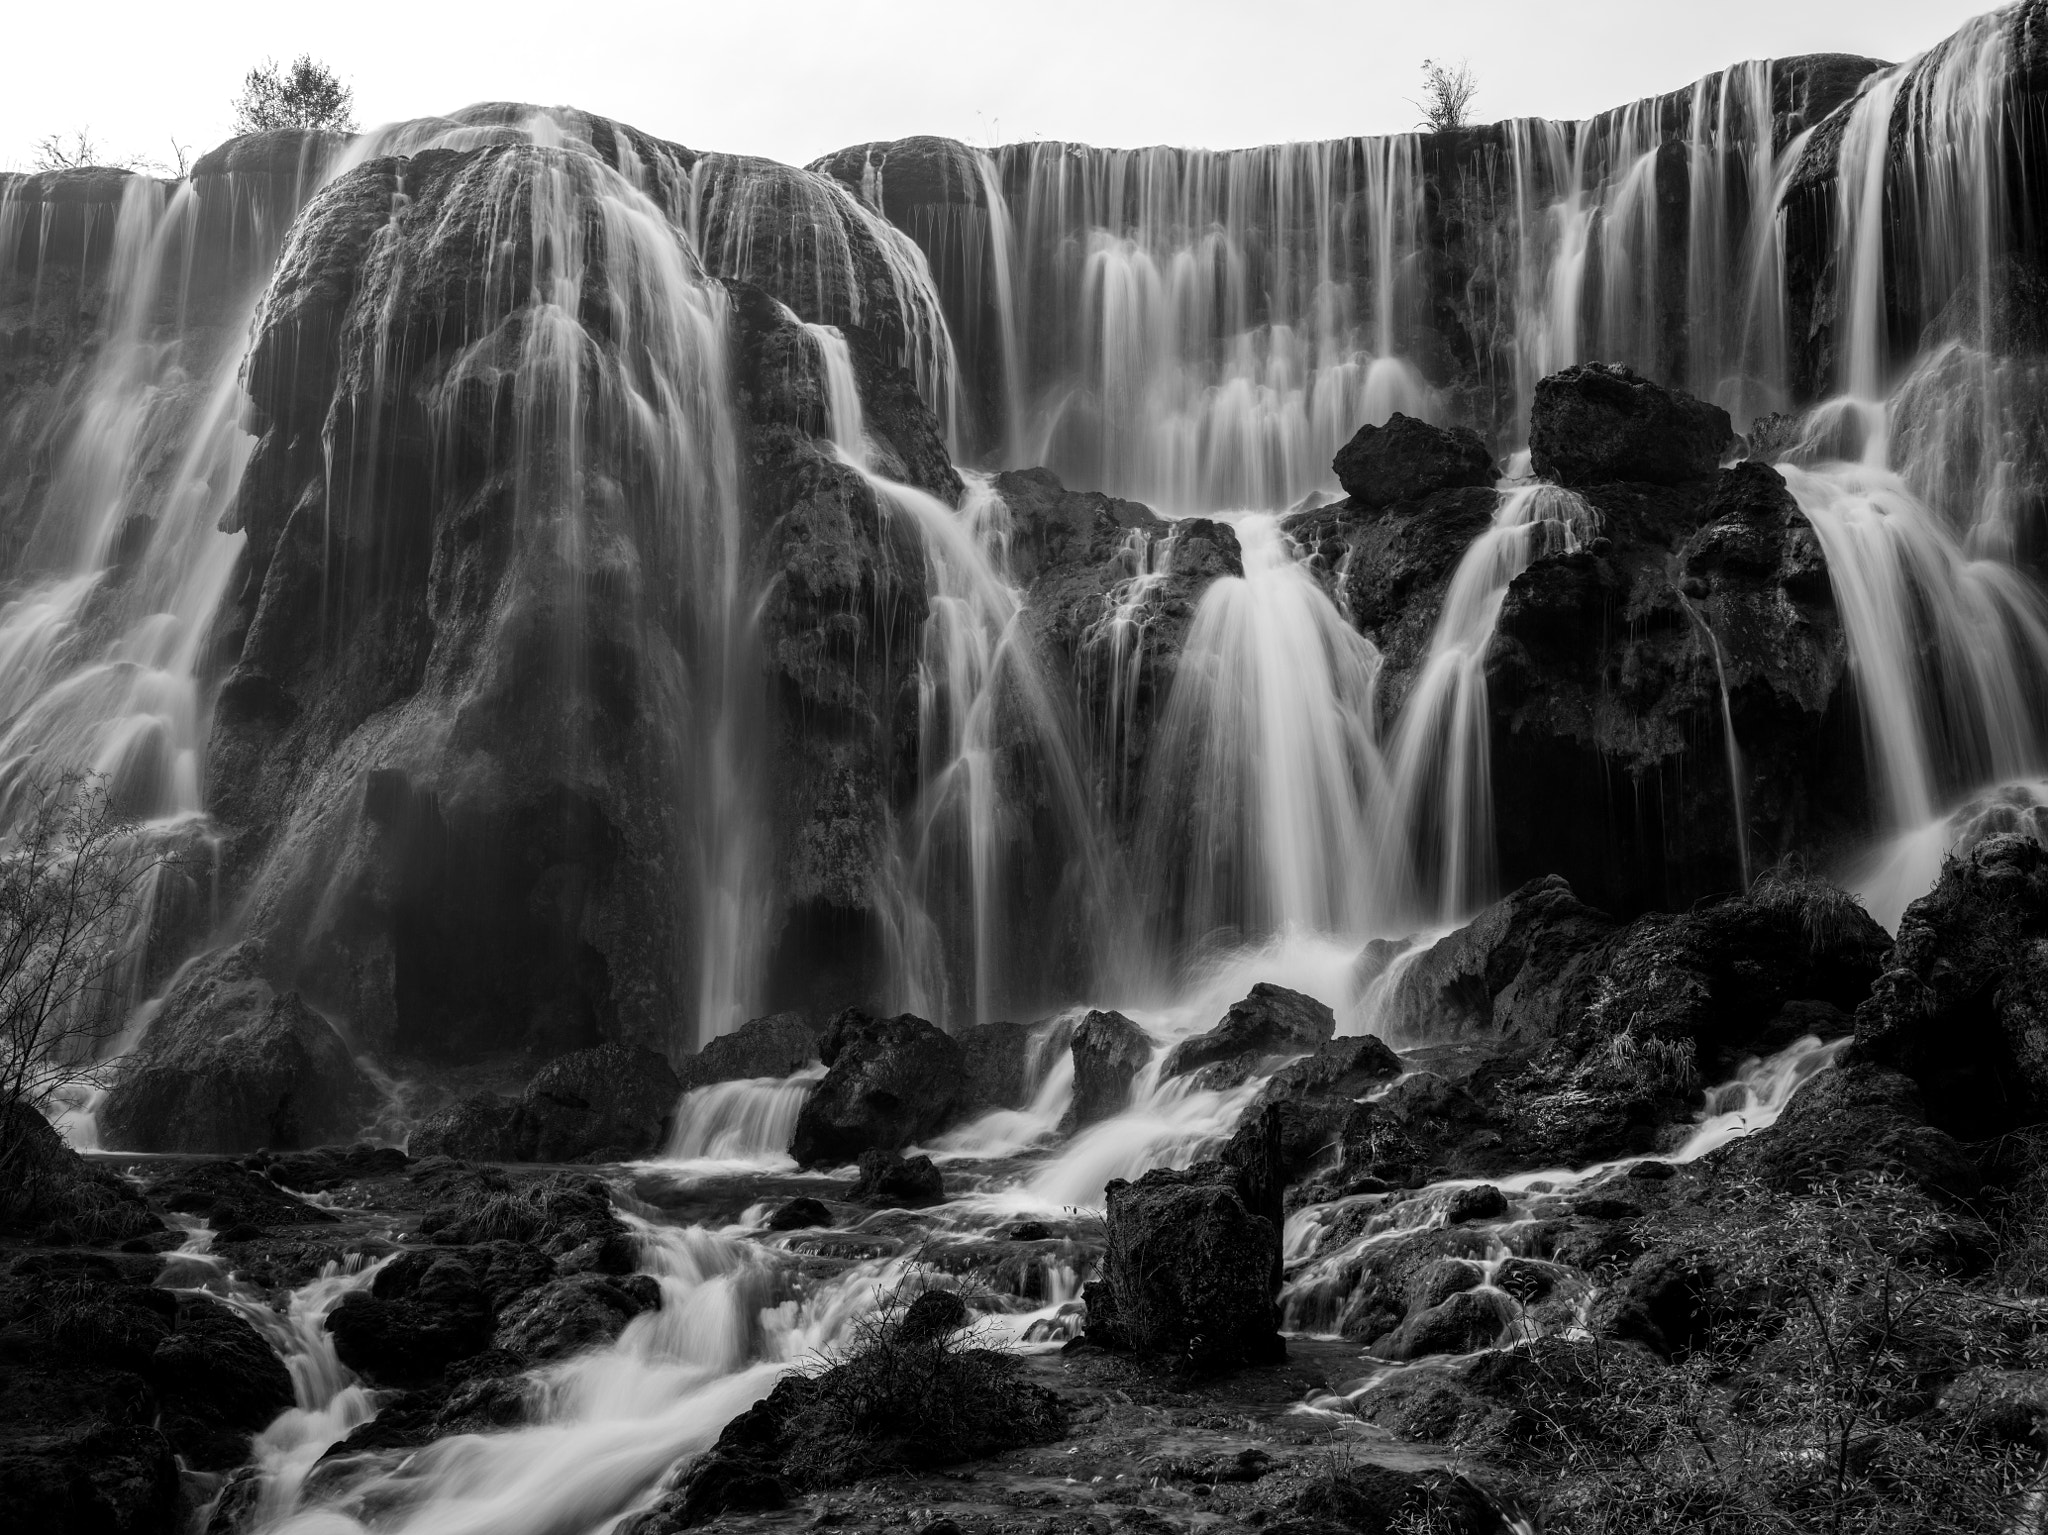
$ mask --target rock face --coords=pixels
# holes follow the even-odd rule
[[[2030,837],[2008,834],[1989,838],[1949,861],[1934,889],[1907,908],[1888,966],[1855,1014],[1854,1058],[1899,1071],[1916,1083],[1931,1124],[1972,1141],[2037,1121],[2048,1107],[2048,851]]]
[[[1233,1005],[1213,1030],[1178,1043],[1168,1055],[1161,1069],[1162,1080],[1201,1070],[1205,1086],[1227,1086],[1243,1080],[1261,1065],[1277,1058],[1310,1053],[1335,1034],[1335,1017],[1329,1007],[1315,999],[1262,981],[1241,1001]]]
[[[852,1009],[833,1018],[819,1049],[829,1072],[805,1100],[790,1150],[800,1167],[819,1167],[854,1161],[866,1150],[899,1151],[912,1142],[939,1133],[958,1118],[968,1106],[964,1059],[959,1044],[927,1021],[907,1014],[882,1020]]]
[[[1074,1067],[1073,1098],[1062,1128],[1070,1131],[1080,1129],[1121,1112],[1128,1105],[1132,1084],[1150,1060],[1155,1047],[1149,1036],[1118,1012],[1092,1011],[1076,1026],[1070,1046]]]
[[[1239,1170],[1223,1162],[1206,1162],[1182,1171],[1154,1168],[1137,1181],[1113,1180],[1106,1189],[1108,1237],[1101,1278],[1086,1286],[1087,1340],[1105,1347],[1168,1358],[1199,1371],[1269,1363],[1285,1358],[1276,1309],[1280,1256],[1278,1224],[1255,1208],[1266,1202],[1259,1191],[1248,1188]]]
[[[711,1040],[696,1054],[685,1059],[675,1072],[684,1091],[724,1081],[758,1078],[784,1078],[818,1062],[818,1031],[803,1013],[787,1012],[748,1021],[736,1030]]]
[[[855,1202],[885,1207],[921,1207],[940,1203],[944,1197],[943,1178],[929,1156],[906,1158],[898,1152],[870,1148],[859,1156],[859,1176],[851,1196]]]
[[[295,993],[279,993],[264,976],[266,956],[260,945],[247,941],[194,962],[169,992],[136,1053],[127,1060],[100,1111],[101,1132],[109,1144],[135,1150],[199,1152],[243,1151],[263,1146],[287,1150],[352,1137],[380,1098],[339,1035]]]
[[[1496,466],[1482,439],[1468,428],[1440,428],[1395,411],[1383,426],[1365,425],[1338,451],[1332,466],[1346,494],[1357,504],[1373,510],[1424,497],[1443,488],[1490,487],[1496,478]]]
[[[560,1057],[544,1066],[529,1085],[522,1100],[520,1135],[522,1159],[540,1161],[623,1160],[646,1155],[667,1143],[682,1087],[665,1059],[651,1051],[606,1045]]]
[[[1735,438],[1728,412],[1681,391],[1660,387],[1623,364],[1587,363],[1573,366],[1538,383],[1530,423],[1530,445],[1536,474],[1571,487],[1634,481],[1673,485],[1712,475]]]

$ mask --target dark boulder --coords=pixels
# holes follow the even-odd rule
[[[1494,1345],[1515,1316],[1515,1307],[1506,1295],[1488,1288],[1462,1291],[1404,1320],[1399,1326],[1371,1346],[1369,1352],[1373,1357],[1402,1362],[1433,1355],[1461,1355]]]
[[[1441,428],[1395,411],[1383,426],[1367,424],[1338,451],[1331,466],[1348,496],[1364,507],[1378,509],[1400,502],[1419,499],[1439,489],[1492,486],[1497,477],[1495,462],[1478,434],[1465,427]]]
[[[1155,1168],[1136,1181],[1114,1180],[1106,1188],[1108,1238],[1101,1278],[1086,1285],[1087,1339],[1106,1348],[1164,1357],[1200,1371],[1272,1363],[1285,1358],[1276,1305],[1281,1257],[1278,1224],[1253,1208],[1263,1201],[1242,1188],[1235,1169],[1217,1161],[1180,1171]]]
[[[128,1182],[108,1168],[90,1163],[73,1151],[45,1118],[28,1105],[17,1102],[0,1105],[0,1144],[13,1147],[5,1185],[0,1188],[0,1230],[56,1244],[100,1245],[147,1238],[163,1231],[163,1223]]]
[[[595,1273],[571,1274],[528,1290],[500,1311],[491,1344],[529,1363],[538,1363],[613,1342],[635,1316],[661,1307],[660,1284],[649,1275],[614,1276]]]
[[[245,1318],[208,1294],[179,1294],[173,1331],[154,1347],[147,1373],[165,1405],[160,1424],[186,1461],[196,1469],[214,1471],[233,1468],[248,1458],[250,1439],[295,1403],[292,1379],[272,1345]]]
[[[478,1092],[434,1113],[414,1130],[407,1145],[416,1157],[446,1156],[466,1161],[495,1162],[519,1160],[521,1103],[493,1092]]]
[[[1853,1061],[1816,1076],[1799,1089],[1773,1124],[1716,1154],[1716,1163],[1774,1189],[1797,1195],[1875,1174],[1902,1180],[1927,1192],[1952,1199],[1971,1199],[1983,1181],[1953,1135],[1928,1123],[1922,1091],[1910,1077],[1867,1061]]]
[[[1581,486],[1633,481],[1672,485],[1713,475],[1735,438],[1728,412],[1681,391],[1656,384],[1625,365],[1593,362],[1575,365],[1537,383],[1530,419],[1530,442],[1535,473],[1565,486]]]
[[[1338,1037],[1323,1044],[1312,1055],[1293,1061],[1276,1072],[1261,1092],[1258,1104],[1273,1106],[1279,1127],[1282,1162],[1290,1181],[1301,1176],[1339,1144],[1358,1107],[1357,1100],[1374,1088],[1401,1076],[1404,1069],[1399,1056],[1374,1035]]]
[[[264,950],[246,941],[192,962],[172,985],[139,1048],[125,1062],[99,1113],[102,1137],[125,1150],[223,1152],[307,1147],[326,1141],[348,1140],[375,1108],[380,1096],[335,1030],[295,993],[279,993],[263,975]]]
[[[808,1196],[800,1196],[789,1200],[772,1212],[765,1223],[765,1230],[777,1232],[808,1229],[828,1229],[834,1225],[832,1212],[822,1201]]]
[[[1269,1063],[1312,1052],[1335,1035],[1335,1018],[1330,1008],[1318,1000],[1269,983],[1256,983],[1247,997],[1232,1006],[1214,1029],[1174,1045],[1162,1068],[1162,1080],[1203,1070],[1205,1086],[1233,1086]]]
[[[955,1122],[969,1107],[964,1056],[957,1042],[930,1023],[908,1014],[881,1020],[854,1009],[834,1018],[819,1050],[829,1072],[810,1094],[801,1109],[790,1151],[801,1168],[848,1163],[868,1149],[896,1150],[939,1133]]]
[[[397,1148],[362,1142],[349,1146],[328,1146],[301,1153],[260,1154],[247,1160],[275,1183],[299,1193],[326,1192],[353,1182],[387,1178],[404,1174],[411,1162],[407,1153]]]
[[[421,1251],[404,1253],[378,1273],[368,1289],[348,1292],[329,1316],[329,1328],[340,1360],[376,1385],[409,1385],[433,1378],[454,1361],[482,1351],[493,1342],[494,1320],[490,1296],[471,1265],[460,1252]]]
[[[1029,1103],[1037,1086],[1041,1052],[1036,1048],[1038,1029],[1032,1025],[1002,1021],[959,1029],[954,1036],[960,1048],[967,1077],[968,1112],[1023,1108]]]
[[[729,1080],[787,1077],[817,1063],[820,1033],[801,1012],[786,1012],[750,1020],[737,1029],[712,1040],[675,1069],[684,1091]]]
[[[540,1161],[619,1160],[648,1155],[666,1144],[683,1088],[665,1059],[651,1051],[609,1044],[561,1056],[545,1065],[528,1085],[520,1104],[519,1138],[523,1159]]]
[[[1145,1032],[1119,1012],[1091,1011],[1074,1030],[1070,1045],[1074,1069],[1073,1097],[1061,1128],[1068,1134],[1120,1113],[1128,1106],[1133,1083],[1151,1059],[1155,1044]]]
[[[871,1148],[862,1152],[858,1160],[859,1176],[851,1195],[854,1202],[886,1207],[922,1207],[940,1203],[944,1197],[943,1178],[929,1156],[905,1157],[898,1151]]]
[[[1983,1140],[2048,1115],[2048,850],[2028,836],[2010,834],[1991,837],[1948,861],[1933,890],[1907,908],[1888,965],[1856,1012],[1851,1058],[1893,1068],[1917,1083],[1930,1123],[1966,1141]]]

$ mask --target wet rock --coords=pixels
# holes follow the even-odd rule
[[[452,1202],[432,1204],[420,1219],[420,1230],[442,1245],[466,1247],[502,1241],[530,1244],[556,1259],[592,1248],[592,1264],[610,1272],[630,1272],[635,1251],[628,1230],[617,1217],[604,1184],[592,1177],[556,1173],[514,1186],[469,1176],[443,1181],[435,1194]]]
[[[452,1363],[491,1345],[494,1329],[491,1301],[473,1268],[457,1253],[425,1251],[404,1253],[379,1273],[368,1290],[347,1293],[329,1316],[329,1328],[340,1360],[369,1380],[380,1385],[409,1385],[433,1378]]]
[[[928,1155],[906,1158],[900,1152],[870,1148],[859,1155],[859,1176],[851,1196],[855,1202],[886,1207],[919,1208],[942,1202],[945,1195],[941,1174]]]
[[[809,1229],[828,1229],[835,1224],[831,1211],[822,1201],[806,1196],[801,1196],[787,1201],[772,1213],[765,1224],[765,1229],[776,1232]]]
[[[785,1078],[818,1062],[819,1032],[801,1012],[786,1012],[750,1020],[731,1033],[716,1037],[675,1069],[685,1091],[719,1082],[763,1078]]]
[[[519,1101],[486,1091],[471,1095],[430,1116],[414,1130],[408,1142],[411,1153],[418,1157],[447,1156],[467,1161],[500,1162],[519,1160],[521,1109]]]
[[[111,1170],[88,1162],[69,1147],[43,1116],[23,1103],[0,1104],[0,1138],[14,1147],[7,1188],[0,1189],[0,1230],[54,1243],[96,1245],[146,1240],[164,1233],[163,1223],[131,1185]]]
[[[1491,1290],[1467,1290],[1408,1318],[1367,1351],[1375,1357],[1399,1362],[1440,1354],[1463,1354],[1494,1345],[1514,1316],[1514,1308],[1505,1296]]]
[[[1507,1199],[1500,1189],[1489,1183],[1455,1189],[1445,1205],[1445,1219],[1447,1224],[1454,1225],[1472,1221],[1494,1220],[1506,1215],[1509,1208]]]
[[[1381,1003],[1381,1016],[1398,1037],[1438,1040],[1472,1034],[1541,1038],[1555,1033],[1572,997],[1585,988],[1584,972],[1598,961],[1616,926],[1610,917],[1580,902],[1564,879],[1552,875],[1521,886],[1436,944],[1402,972]]]
[[[2048,1113],[2048,850],[2029,837],[2009,833],[1986,840],[1946,864],[1933,890],[1907,908],[1889,964],[1856,1014],[1851,1058],[1890,1067],[1912,1078],[1920,1090],[1929,1122],[1966,1140],[1982,1140]]]
[[[1087,1339],[1103,1347],[1166,1358],[1198,1370],[1273,1363],[1286,1356],[1277,1328],[1279,1233],[1276,1223],[1253,1210],[1231,1169],[1217,1162],[1182,1171],[1154,1169],[1135,1182],[1114,1179],[1106,1188],[1108,1239],[1101,1278],[1086,1286]]]
[[[1074,1094],[1061,1130],[1067,1134],[1118,1114],[1128,1106],[1132,1084],[1150,1060],[1155,1047],[1150,1037],[1121,1013],[1096,1010],[1088,1013],[1074,1031],[1070,1046],[1074,1067]]]
[[[227,1161],[202,1161],[169,1171],[148,1186],[151,1200],[166,1210],[203,1217],[211,1229],[222,1231],[241,1224],[263,1228],[334,1223],[337,1217],[282,1190],[264,1174]]]
[[[977,1113],[995,1109],[1016,1109],[1028,1106],[1036,1087],[1034,1038],[1036,1026],[1011,1022],[997,1022],[958,1029],[953,1036],[960,1047],[967,1079],[968,1112]]]
[[[1864,1061],[1850,1061],[1816,1076],[1798,1090],[1774,1124],[1716,1154],[1717,1164],[1779,1190],[1798,1195],[1874,1173],[1901,1179],[1923,1190],[1953,1199],[1969,1199],[1977,1193],[1983,1181],[1955,1137],[1928,1122],[1922,1089],[1905,1074]]]
[[[127,1150],[217,1152],[299,1148],[350,1137],[379,1101],[375,1088],[356,1065],[348,1046],[296,993],[279,993],[264,976],[265,950],[249,940],[192,963],[173,985],[137,1051],[128,1058],[99,1112],[104,1141]]]
[[[1536,474],[1569,487],[1632,480],[1671,485],[1712,475],[1735,439],[1728,412],[1678,390],[1662,387],[1621,364],[1589,363],[1575,365],[1538,382],[1531,414],[1529,437]]]
[[[520,1102],[518,1136],[523,1159],[541,1161],[624,1160],[647,1155],[667,1142],[682,1087],[665,1059],[651,1051],[610,1044],[562,1056],[544,1066],[529,1084]]]
[[[1436,427],[1396,411],[1384,425],[1365,425],[1337,452],[1332,467],[1347,495],[1360,505],[1374,509],[1421,498],[1441,489],[1492,486],[1497,476],[1496,466],[1482,439],[1467,427]]]
[[[1231,1007],[1217,1026],[1206,1033],[1183,1041],[1173,1048],[1162,1067],[1161,1080],[1204,1070],[1204,1085],[1218,1087],[1235,1085],[1271,1061],[1311,1053],[1334,1036],[1336,1018],[1326,1004],[1296,992],[1264,982],[1255,984],[1248,996]]]
[[[908,1014],[882,1020],[852,1009],[835,1017],[819,1049],[829,1073],[810,1093],[799,1116],[790,1152],[800,1167],[811,1168],[853,1161],[868,1148],[894,1151],[943,1131],[963,1114],[968,1106],[963,1055],[957,1043],[930,1023]]]
[[[272,1346],[247,1320],[208,1295],[179,1295],[173,1331],[153,1349],[146,1374],[165,1403],[160,1425],[190,1466],[215,1472],[239,1465],[249,1456],[249,1440],[295,1403],[291,1377]]]
[[[1262,1091],[1262,1100],[1329,1094],[1349,1099],[1356,1098],[1376,1086],[1400,1077],[1405,1069],[1399,1055],[1375,1034],[1334,1038],[1320,1045],[1313,1054],[1282,1067]]]
[[[250,1160],[272,1181],[299,1193],[324,1192],[354,1181],[392,1177],[403,1173],[411,1162],[406,1152],[397,1148],[361,1142],[348,1147],[321,1147],[308,1152],[260,1156]]]
[[[571,1275],[528,1291],[501,1312],[490,1344],[533,1364],[613,1342],[635,1316],[661,1307],[659,1282],[645,1274],[619,1277],[587,1273]]]

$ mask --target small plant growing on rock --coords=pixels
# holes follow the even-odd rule
[[[1470,105],[1478,90],[1476,76],[1466,61],[1454,64],[1426,58],[1422,63],[1423,91],[1422,99],[1410,101],[1423,115],[1421,127],[1430,132],[1452,131],[1468,126]]]

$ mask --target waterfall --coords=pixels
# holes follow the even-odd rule
[[[1490,527],[1466,549],[1452,577],[1427,650],[1403,703],[1390,753],[1394,822],[1412,840],[1439,918],[1453,918],[1469,912],[1494,894],[1490,744],[1485,674],[1487,658],[1509,586],[1538,556],[1577,550],[1598,532],[1599,515],[1576,493],[1543,482],[1502,489]]]
[[[787,1153],[803,1103],[825,1072],[820,1066],[785,1078],[744,1079],[714,1084],[687,1092],[677,1109],[671,1142],[664,1152],[663,1161],[720,1164],[722,1170],[789,1170],[793,1165]]]
[[[1176,960],[1220,940],[1253,940],[1278,931],[1350,935],[1374,930],[1399,888],[1398,853],[1385,818],[1384,772],[1374,723],[1373,692],[1381,661],[1375,647],[1350,626],[1300,563],[1275,516],[1251,513],[1234,520],[1245,574],[1214,581],[1201,598],[1155,731],[1140,834],[1144,892],[1153,907],[1154,943]]]

